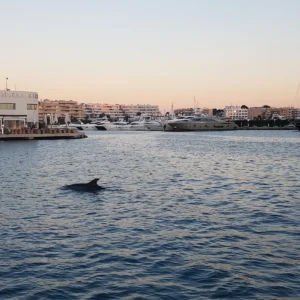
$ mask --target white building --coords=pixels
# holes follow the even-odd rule
[[[139,104],[135,105],[117,104],[90,103],[88,104],[82,104],[83,114],[92,120],[100,118],[104,115],[108,115],[112,118],[123,118],[127,116],[130,117],[135,117],[139,112],[141,115],[154,116],[160,115],[159,107],[156,105],[151,105],[145,104],[141,105]]]
[[[69,100],[53,100],[45,99],[39,101],[39,120],[42,121],[44,120],[44,115],[57,115],[58,118],[63,118],[67,115],[71,118],[75,118],[79,120],[83,118],[83,114],[82,105],[77,103],[77,101]]]
[[[28,126],[32,126],[33,124],[38,122],[38,95],[36,92],[16,91],[11,91],[9,89],[5,90],[0,90],[0,128],[3,124],[5,128],[16,129]]]
[[[224,110],[224,117],[233,120],[248,120],[248,109],[246,108],[241,108],[241,106],[226,106]]]

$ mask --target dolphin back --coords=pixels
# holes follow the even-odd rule
[[[82,183],[67,185],[63,187],[66,189],[68,189],[80,192],[91,192],[95,193],[95,192],[103,189],[105,189],[97,184],[99,178],[95,178],[95,179],[91,181],[88,183]]]
[[[94,179],[87,184],[93,186],[97,185],[97,183],[99,179],[100,178],[96,178]]]

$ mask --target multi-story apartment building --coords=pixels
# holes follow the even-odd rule
[[[226,106],[224,110],[224,117],[233,120],[247,120],[248,118],[248,110],[247,108],[243,108],[240,106]]]
[[[88,104],[82,104],[83,113],[87,118],[92,120],[100,118],[104,116],[108,116],[108,114],[111,118],[115,118],[134,117],[139,114],[141,115],[154,116],[160,115],[159,107],[156,105],[151,105],[145,104],[143,105],[139,104],[135,105],[117,104],[90,103]]]
[[[121,105],[121,109],[127,114],[132,117],[136,115],[138,114],[136,113],[140,113],[143,115],[155,116],[160,114],[159,106],[158,105],[140,104],[134,105],[130,104],[132,105]]]
[[[54,100],[54,101],[47,99],[46,99],[39,102],[39,119],[41,122],[44,118],[44,115],[52,114],[54,115],[56,114],[58,118],[67,116],[68,114],[70,118],[82,119],[84,116],[82,108],[82,105],[77,103],[77,101],[69,100]]]
[[[282,107],[278,108],[270,108],[272,115],[275,114],[282,116],[288,119],[295,119],[299,114],[299,109],[292,107]]]
[[[278,107],[280,108],[272,107],[251,107],[248,109],[248,113],[249,119],[258,119],[256,118],[263,119],[270,119],[274,117],[280,117],[278,116],[284,117],[288,119],[294,119],[300,114],[300,110],[296,108],[292,107]]]
[[[175,115],[193,115],[194,113],[194,109],[192,108],[178,108],[180,109],[175,109],[174,112]]]
[[[250,107],[248,110],[248,115],[249,119],[253,120],[256,119],[267,119],[271,117],[271,113],[270,108],[260,107]]]

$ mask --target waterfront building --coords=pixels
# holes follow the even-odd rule
[[[107,116],[114,118],[123,117],[123,113],[121,109],[119,104],[109,104],[89,103],[87,104],[85,103],[82,104],[83,113],[87,119],[92,120],[98,119]]]
[[[284,117],[288,119],[294,119],[298,116],[299,112],[299,109],[292,107],[282,107],[278,108],[271,108],[270,110],[272,115],[278,115]]]
[[[82,106],[83,114],[90,120],[94,120],[105,117],[109,117],[115,119],[128,117],[132,118],[138,115],[152,116],[156,116],[160,115],[159,107],[157,105],[141,104],[132,105],[122,104],[116,104],[94,103],[83,103]]]
[[[249,119],[253,120],[256,119],[267,119],[271,117],[271,113],[270,108],[260,107],[250,107],[248,110],[248,115]]]
[[[175,115],[181,115],[185,116],[183,115],[189,116],[194,114],[194,109],[192,108],[178,108],[180,109],[175,109],[174,112]]]
[[[243,108],[240,106],[226,106],[224,110],[224,117],[231,120],[247,120],[248,118],[248,108]]]
[[[12,129],[18,129],[23,127],[32,126],[38,122],[38,93],[34,92],[22,91],[12,91],[8,89],[0,91],[0,128],[2,128],[2,124],[5,128]]]
[[[126,113],[124,114],[130,115],[128,116],[132,117],[136,116],[139,112],[141,115],[156,116],[161,114],[158,105],[141,104],[137,104],[135,105],[132,104],[128,105],[121,105],[121,109]]]
[[[77,102],[78,101],[68,100],[53,100],[45,99],[39,102],[39,120],[42,121],[44,120],[44,115],[55,115],[55,113],[58,118],[63,118],[67,115],[71,118],[75,118],[79,120],[85,117],[83,112],[82,105]]]
[[[249,119],[264,119],[279,118],[294,119],[300,114],[300,110],[296,108],[292,107],[251,107],[248,109],[248,113]]]

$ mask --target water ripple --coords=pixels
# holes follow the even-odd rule
[[[2,179],[0,185],[0,258],[0,299],[7,299],[288,299],[298,299],[300,294],[300,236],[299,133],[295,131],[240,131],[216,133],[112,132],[90,133],[90,137],[84,140],[32,141],[0,143]],[[107,189],[97,194],[81,194],[60,190],[64,185],[79,182],[86,182],[95,177],[101,177],[100,184]]]

